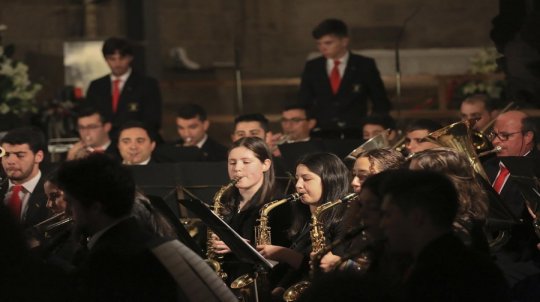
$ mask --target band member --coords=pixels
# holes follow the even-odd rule
[[[536,249],[538,238],[534,232],[532,225],[533,217],[529,211],[520,189],[512,178],[510,170],[503,163],[504,157],[521,157],[528,158],[533,162],[538,161],[538,151],[536,147],[537,137],[537,127],[534,120],[525,113],[520,111],[509,111],[496,117],[492,133],[487,134],[495,147],[502,147],[501,152],[497,153],[497,157],[484,163],[485,169],[494,189],[500,196],[504,203],[518,219],[522,219],[524,223],[512,227],[510,240],[496,255],[497,262],[504,272],[511,286],[523,282],[527,285],[527,278],[535,278],[534,275],[540,274],[540,255]],[[524,289],[519,290],[523,293],[533,291],[537,286],[530,286],[528,290]]]
[[[162,109],[162,100],[158,82],[154,78],[143,75],[132,69],[131,65],[135,54],[134,49],[130,42],[122,38],[110,37],[104,43],[102,49],[103,56],[110,69],[110,73],[91,82],[86,94],[86,103],[95,108],[113,125],[110,133],[113,140],[117,138],[119,128],[125,123],[131,120],[136,120],[144,123],[157,138],[161,127]]]
[[[81,249],[80,238],[73,231],[72,223],[66,201],[64,191],[59,188],[57,170],[54,170],[45,177],[44,190],[47,197],[47,201],[46,205],[51,217],[42,222],[35,225],[32,229],[32,234],[37,241],[33,241],[34,245],[33,251],[38,254],[44,260],[68,272],[74,269],[73,261],[77,250]]]
[[[286,263],[290,266],[289,270],[277,284],[273,291],[273,295],[280,296],[286,288],[302,278],[306,278],[309,270],[309,261],[312,250],[312,244],[310,236],[310,219],[318,207],[326,202],[338,200],[346,195],[349,189],[347,168],[337,156],[329,153],[315,153],[306,155],[299,160],[296,169],[296,191],[301,195],[300,204],[296,203],[293,209],[295,219],[289,233],[292,243],[289,247],[274,245],[265,245],[256,247],[263,257],[276,261]],[[324,238],[320,238],[325,244],[338,238],[341,234],[340,223],[346,206],[341,204],[329,209],[323,214],[322,219]]]
[[[428,134],[441,128],[440,124],[434,121],[427,119],[419,119],[413,121],[407,126],[406,133],[405,145],[408,152],[410,154],[422,151],[428,149],[439,147],[440,146],[436,144],[428,141],[422,141]]]
[[[387,131],[387,137],[390,142],[395,141],[398,133],[395,120],[389,115],[372,115],[363,119],[363,123],[362,130],[364,140],[368,140],[380,134],[385,131]]]
[[[8,191],[3,193],[3,198],[4,202],[12,211],[17,221],[21,224],[23,228],[28,228],[45,219],[48,215],[48,211],[45,205],[46,201],[45,195],[43,189],[43,180],[40,165],[44,160],[46,149],[46,142],[43,133],[37,129],[33,128],[18,128],[10,131],[0,140],[1,146],[6,152],[2,159],[2,165],[9,181],[8,186],[4,186]]]
[[[401,168],[405,162],[403,155],[398,151],[386,149],[373,149],[359,154],[355,162],[352,173],[353,177],[351,185],[355,193],[361,193],[363,183],[369,176],[377,174],[385,170]],[[350,211],[347,211],[346,217],[343,221],[344,229],[348,230],[358,225],[363,219],[362,215],[363,211],[369,211],[373,206],[364,205],[366,198],[351,202]],[[341,257],[329,251],[320,261],[320,267],[323,271],[327,272],[332,270],[337,262],[341,261]],[[352,241],[348,244],[342,246],[349,246],[345,250],[351,249]]]
[[[397,151],[388,149],[373,149],[359,154],[354,164],[352,172],[353,177],[351,184],[354,192],[359,193],[361,190],[363,181],[368,177],[388,169],[396,169],[402,167],[405,162],[405,159],[401,153]]]
[[[224,219],[235,231],[252,245],[256,244],[254,231],[259,215],[259,211],[264,204],[275,199],[275,179],[270,152],[263,140],[257,137],[245,137],[234,142],[229,152],[228,159],[228,174],[231,179],[239,179],[233,189],[227,192],[222,196],[223,212]],[[269,217],[272,234],[272,241],[279,245],[289,245],[286,232],[290,224],[289,207],[278,207]],[[233,255],[228,255],[225,260],[225,268],[228,272],[229,278],[232,282],[238,276],[252,271],[252,265],[239,264]],[[232,251],[224,242],[216,238],[213,243],[214,251],[219,254],[228,254]]]
[[[152,132],[143,123],[136,121],[126,122],[119,130],[118,147],[122,159],[122,163],[126,165],[145,165],[155,163],[155,162],[152,158],[152,154],[156,146],[156,139]]]
[[[120,160],[120,155],[116,144],[112,142],[109,133],[112,126],[110,122],[106,120],[104,116],[96,109],[88,106],[84,106],[78,111],[77,122],[77,127],[80,137],[80,141],[73,145],[73,147],[68,151],[67,160],[71,160],[87,156],[94,152],[103,152],[111,156],[116,159]]]
[[[488,211],[488,197],[476,179],[474,171],[467,158],[457,151],[450,149],[442,147],[423,151],[415,154],[411,160],[410,169],[415,170],[427,170],[439,172],[446,175],[453,183],[457,189],[459,205],[458,213],[454,222],[454,231],[464,242],[468,246],[470,246],[480,251],[488,252],[487,240],[483,231]]]
[[[89,237],[87,246],[90,251],[74,275],[78,293],[77,301],[233,301],[232,293],[224,288],[223,284],[203,261],[180,242],[158,237],[144,229],[131,214],[135,198],[135,182],[128,169],[103,154],[93,154],[85,158],[66,162],[60,168],[58,174],[60,188],[64,190],[68,204],[72,210],[74,226]]]
[[[208,136],[207,132],[210,126],[210,122],[207,118],[206,110],[201,106],[194,104],[185,104],[179,108],[176,118],[176,125],[178,134],[180,138],[176,143],[176,145],[185,146],[195,146],[201,149],[204,155],[204,159],[210,161],[223,161],[227,159],[227,148]]]
[[[389,174],[382,186],[382,214],[381,227],[387,240],[386,248],[391,252],[408,254],[413,257],[414,263],[403,277],[404,288],[400,298],[405,301],[510,301],[508,287],[501,272],[495,265],[489,255],[467,248],[459,238],[453,234],[453,224],[459,209],[458,194],[453,183],[446,176],[432,171],[391,170],[380,173]]]
[[[360,128],[359,118],[366,116],[369,98],[371,102],[373,113],[382,114],[387,114],[391,106],[374,59],[354,54],[349,49],[349,38],[347,25],[340,19],[326,19],[316,26],[312,33],[313,37],[322,56],[307,62],[303,71],[299,95],[299,99],[314,108],[314,115],[318,122],[318,127],[323,129],[344,128]]]
[[[477,94],[466,98],[462,102],[460,106],[460,110],[461,120],[464,121],[474,119],[476,121],[472,129],[479,131],[483,131],[490,123],[494,117],[495,113],[495,109],[492,102],[487,95],[481,94]]]

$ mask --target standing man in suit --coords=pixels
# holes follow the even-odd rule
[[[1,147],[7,152],[2,158],[2,166],[8,178],[8,185],[3,187],[3,201],[11,210],[15,217],[21,224],[23,228],[27,228],[47,218],[48,212],[46,205],[47,199],[43,187],[43,179],[39,164],[43,162],[45,156],[46,144],[45,138],[42,132],[34,128],[25,127],[11,130],[0,141]]]
[[[105,40],[102,50],[103,55],[111,71],[110,74],[92,81],[88,89],[86,97],[86,102],[91,106],[95,108],[108,120],[112,122],[111,136],[114,140],[118,133],[119,127],[124,123],[131,120],[138,120],[148,125],[149,129],[157,135],[161,127],[162,109],[162,102],[160,90],[157,81],[153,78],[139,74],[131,69],[131,63],[134,57],[134,52],[132,47],[128,41],[120,38],[113,37]]]
[[[180,107],[176,119],[177,132],[181,139],[177,143],[177,145],[184,146],[197,146],[203,153],[204,159],[210,161],[223,161],[227,160],[227,148],[208,136],[207,131],[210,125],[206,112],[201,106],[194,104],[187,104]]]
[[[68,152],[67,156],[67,160],[72,160],[78,158],[84,157],[93,152],[103,152],[109,155],[113,158],[119,160],[120,156],[119,152],[115,143],[112,143],[109,133],[111,130],[112,124],[95,108],[85,106],[79,109],[77,116],[77,128],[79,133],[80,141],[73,145]]]
[[[484,167],[494,189],[500,196],[503,202],[516,218],[523,220],[523,223],[517,225],[512,228],[509,242],[505,245],[495,254],[497,262],[504,272],[511,286],[515,285],[531,276],[536,275],[540,276],[540,253],[535,249],[539,239],[535,234],[532,225],[532,214],[528,210],[524,199],[519,188],[510,177],[511,173],[501,159],[508,157],[526,157],[531,158],[533,162],[538,160],[538,153],[535,142],[537,133],[534,121],[523,112],[519,111],[509,111],[497,116],[492,132],[488,136],[491,140],[494,147],[502,147],[496,157],[485,162]],[[519,290],[527,293],[531,288]]]
[[[348,48],[349,44],[348,30],[347,26],[343,21],[336,19],[328,19],[323,21],[313,30],[312,35],[317,42],[317,46],[322,56],[311,60],[306,63],[302,76],[299,96],[300,100],[313,108],[319,127],[323,129],[350,128],[361,129],[361,120],[368,112],[367,98],[371,99],[372,107],[372,113],[383,114],[388,114],[391,106],[386,94],[385,88],[374,60],[370,58],[351,53]]]

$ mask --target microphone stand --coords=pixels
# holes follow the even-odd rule
[[[407,24],[420,10],[423,5],[423,1],[404,21],[397,36],[395,46],[395,59],[396,81],[396,101],[397,119],[400,119],[401,115],[401,78],[400,57],[399,50],[400,42],[405,30]]]
[[[242,84],[242,80],[240,64],[240,53],[239,49],[235,46],[234,53],[235,75],[236,98],[237,103],[236,104],[237,114],[241,114],[243,111],[243,101]]]

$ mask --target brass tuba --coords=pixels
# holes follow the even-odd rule
[[[310,227],[311,225],[310,233],[310,237],[312,244],[312,251],[310,252],[317,254],[326,248],[326,240],[324,232],[324,225],[321,219],[323,213],[342,203],[346,203],[358,196],[357,193],[351,193],[342,198],[334,201],[330,201],[318,206],[313,215],[312,213]],[[287,302],[297,301],[301,295],[312,283],[308,281],[301,281],[289,287],[283,294],[283,299]],[[314,277],[315,269],[313,263],[310,267],[310,278]]]
[[[222,268],[222,264],[223,256],[216,253],[212,245],[212,240],[214,233],[209,227],[207,230],[207,249],[206,253],[207,259],[205,260],[210,266],[218,275],[222,280],[226,280],[227,276],[226,272]],[[223,194],[234,186],[239,180],[238,178],[234,178],[227,184],[221,187],[216,193],[213,198],[214,203],[213,207],[213,211],[218,217],[223,218],[222,210],[223,206],[221,199]]]
[[[469,163],[475,172],[483,178],[478,180],[481,185],[489,186],[490,181],[480,161],[471,138],[471,126],[474,122],[474,120],[467,120],[465,121],[457,122],[437,130],[429,134],[429,135],[423,139],[432,142],[441,146],[453,149],[463,154],[468,159]],[[500,230],[495,238],[489,239],[488,242],[491,249],[495,249],[505,244],[509,238],[509,234],[507,230]]]
[[[263,205],[259,212],[260,218],[258,219],[259,225],[255,226],[255,245],[271,245],[271,228],[269,225],[269,213],[277,207],[288,202],[296,201],[300,198],[300,194],[294,193],[285,198],[269,202]],[[253,296],[251,289],[254,282],[256,282],[259,277],[257,273],[255,275],[247,274],[242,275],[234,280],[231,284],[231,288],[240,291],[240,294],[244,297],[249,297]],[[250,299],[244,299],[245,301]]]
[[[487,181],[490,181],[476,153],[476,151],[471,139],[471,125],[474,121],[468,120],[466,121],[457,122],[430,133],[423,140],[427,141],[446,147],[453,149],[465,155],[474,171]]]
[[[390,144],[389,144],[387,131],[384,131],[376,136],[375,136],[368,140],[348,154],[345,158],[345,159],[349,159],[356,160],[359,154],[363,152],[375,149],[379,149],[389,147]]]

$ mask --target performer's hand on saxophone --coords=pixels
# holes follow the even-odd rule
[[[320,266],[319,264],[320,269],[324,272],[329,272],[334,270],[335,266],[335,264],[339,262],[341,259],[341,257],[334,254],[330,251],[320,259]]]

